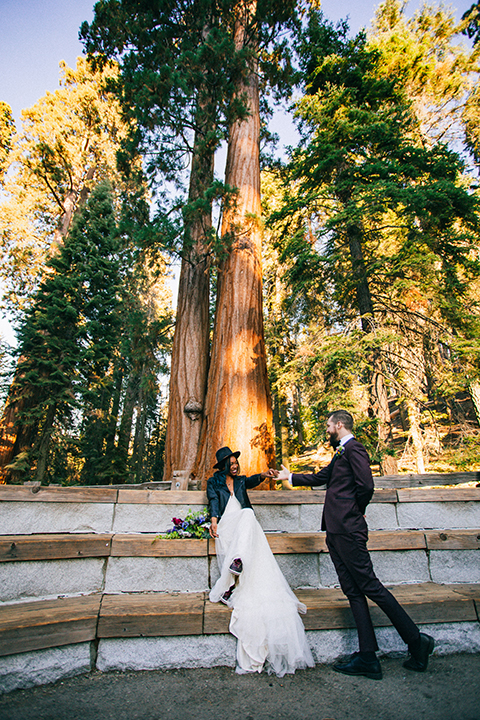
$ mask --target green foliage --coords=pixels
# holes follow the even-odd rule
[[[190,509],[184,519],[178,518],[172,518],[173,526],[166,534],[159,535],[154,539],[175,539],[188,538],[205,539],[209,538],[210,517],[208,507],[203,508],[205,509],[194,512]]]
[[[114,443],[123,378],[135,376],[138,387],[134,401],[142,418],[142,432],[150,434],[146,424],[156,420],[160,350],[168,348],[170,313],[158,314],[152,296],[149,307],[145,303],[141,264],[132,262],[131,251],[118,232],[111,190],[108,184],[99,184],[76,219],[60,251],[48,262],[48,270],[19,333],[19,359],[15,380],[11,389],[10,402],[22,401],[23,407],[17,418],[27,436],[28,465],[23,454],[10,469],[23,477],[28,467],[35,468],[37,479],[47,478],[57,480],[80,481],[84,484],[106,484],[116,481],[124,482],[133,468],[127,468],[131,428],[126,426],[127,449],[126,455]],[[135,448],[136,482],[144,478],[139,448]]]
[[[103,179],[109,179],[118,187],[119,179],[116,169],[116,148],[127,130],[120,117],[118,102],[105,88],[107,77],[111,79],[119,72],[113,64],[101,72],[90,71],[85,58],[78,58],[75,70],[61,62],[60,87],[54,92],[49,92],[30,108],[22,111],[22,129],[12,141],[8,159],[9,172],[5,179],[0,205],[0,276],[3,282],[2,295],[11,312],[20,317],[38,287],[46,260],[61,242],[69,229],[74,215],[93,187]]]
[[[0,101],[0,182],[2,179],[8,163],[8,156],[12,148],[12,140],[15,130],[15,124],[12,115],[11,107],[5,103]]]
[[[336,406],[351,409],[374,459],[394,450],[382,448],[375,434],[381,430],[369,398],[373,367],[381,369],[384,381],[402,409],[403,398],[414,398],[417,405],[438,401],[443,392],[448,404],[455,393],[466,388],[477,366],[479,259],[478,255],[479,197],[471,189],[464,161],[447,143],[424,135],[424,127],[417,113],[419,98],[433,97],[433,82],[441,56],[452,70],[452,86],[442,85],[443,99],[449,91],[454,104],[469,85],[456,85],[460,68],[473,67],[451,46],[452,26],[445,15],[422,11],[422,58],[427,59],[429,50],[435,60],[421,87],[419,76],[413,81],[408,59],[403,72],[385,72],[398,60],[396,41],[401,44],[401,13],[395,0],[388,0],[377,12],[377,33],[349,38],[345,22],[334,27],[315,11],[310,11],[309,22],[297,41],[306,92],[295,107],[302,139],[298,148],[292,150],[290,162],[278,170],[268,210],[269,233],[280,264],[274,271],[273,283],[285,286],[280,315],[268,312],[267,342],[272,355],[271,376],[275,387],[301,388],[306,436],[316,443],[323,438],[324,417]],[[287,362],[278,363],[275,347],[280,337],[283,348],[291,342]]]

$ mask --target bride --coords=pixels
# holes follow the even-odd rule
[[[238,459],[240,452],[233,452],[226,446],[216,452],[215,474],[208,480],[207,489],[211,518],[210,536],[216,540],[216,552],[220,575],[209,596],[212,602],[222,601],[232,609],[229,631],[237,638],[237,673],[261,672],[264,665],[269,673],[276,673],[280,678],[286,673],[294,673],[296,669],[314,666],[314,661],[307,643],[303,624],[298,614],[307,612],[305,605],[298,600],[286,581],[275,559],[262,529],[255,517],[246,489],[255,487],[268,477],[273,477],[275,472],[271,470],[248,478],[240,474]]]

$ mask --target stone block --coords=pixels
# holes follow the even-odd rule
[[[65,678],[84,673],[89,672],[91,668],[90,643],[82,643],[62,647],[17,654],[0,658],[0,692],[6,693],[14,690],[52,683]]]
[[[206,668],[218,666],[225,666],[234,667],[236,660],[236,639],[230,635],[217,634],[206,636],[187,636],[121,639],[110,639],[100,640],[98,649],[97,662],[97,667],[100,671],[119,670],[144,670],[178,668]]]
[[[210,588],[214,586],[220,575],[216,556],[212,556],[210,559],[210,563],[209,586]]]
[[[2,534],[59,533],[63,532],[80,533],[108,533],[112,531],[112,525],[115,507],[113,503],[40,502],[0,502],[0,525]]]
[[[463,652],[476,653],[480,652],[480,624],[471,622],[445,623],[419,625],[420,630],[434,637],[436,645],[432,656],[437,656]],[[356,629],[345,629],[343,630],[329,630],[307,631],[306,636],[316,662],[321,664],[333,662],[342,657],[349,655],[358,649],[358,642]],[[394,628],[390,627],[376,627],[375,632],[379,646],[379,657],[385,656],[407,658],[407,647]],[[433,658],[431,668],[435,667]]]
[[[337,574],[329,553],[322,553],[319,555],[320,577],[320,586],[324,588],[335,587],[339,587],[339,582]]]
[[[85,558],[79,559],[32,561],[0,563],[0,600],[4,602],[15,600],[34,598],[58,597],[62,595],[88,594],[103,591],[104,569],[106,561],[102,558]]]
[[[299,532],[300,505],[271,505],[256,505],[254,511],[258,521],[265,532],[270,531]]]
[[[480,503],[476,502],[400,502],[397,507],[399,527],[403,528],[436,529],[476,528],[480,527]]]
[[[458,622],[453,623],[442,623],[419,625],[420,630],[432,636],[435,641],[435,648],[433,654],[439,656],[448,655],[456,653],[480,653],[480,624],[477,622]]]
[[[375,551],[370,553],[374,569],[377,576],[383,584],[419,583],[431,581],[429,570],[427,554],[424,550],[402,550],[400,551]]]
[[[206,506],[200,505],[186,505],[130,503],[126,504],[119,503],[116,507],[113,529],[114,533],[163,533],[173,525],[172,520],[173,517],[180,517],[183,519],[190,509],[193,511],[201,510]]]
[[[366,519],[370,530],[393,530],[398,529],[398,523],[395,503],[371,503],[367,506],[366,513]]]
[[[480,550],[432,550],[430,553],[430,573],[433,582],[446,584],[451,583],[480,583]]]
[[[290,586],[294,589],[297,588],[316,588],[320,587],[319,559],[319,554],[315,553],[301,553],[297,554],[280,554],[275,556],[281,570]]]
[[[300,516],[299,523],[299,532],[317,532],[321,530],[321,522],[323,510],[323,504],[304,504],[299,506],[299,512]]]
[[[105,582],[105,593],[130,592],[147,592],[151,591],[162,592],[188,591],[193,592],[208,590],[208,561],[206,557],[137,557],[115,557],[109,559]]]
[[[356,630],[350,629],[343,629],[341,630],[310,630],[306,632],[306,637],[316,663],[321,664],[331,663],[340,658],[349,655],[358,650],[358,642]]]

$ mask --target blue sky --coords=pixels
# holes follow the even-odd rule
[[[0,0],[0,99],[11,105],[15,119],[19,120],[21,110],[34,104],[47,90],[54,91],[58,85],[58,63],[64,59],[70,66],[74,66],[76,57],[82,53],[82,47],[78,40],[78,29],[83,20],[91,21],[93,14],[93,0]],[[322,7],[326,16],[333,20],[349,16],[351,28],[354,32],[369,24],[378,3],[370,0],[323,0]],[[453,3],[459,15],[472,5],[472,0],[458,0]],[[412,14],[419,5],[419,0],[412,0],[408,6],[407,14]]]
[[[54,91],[58,86],[60,61],[65,60],[69,66],[74,67],[77,56],[82,54],[82,46],[78,39],[79,27],[84,20],[92,21],[94,0],[0,0],[0,100],[10,104],[18,127],[22,109],[30,107],[48,91]],[[379,3],[369,0],[322,0],[322,8],[325,15],[333,21],[349,16],[351,30],[355,32],[369,24]],[[281,135],[284,144],[294,144],[296,135],[290,120],[281,113],[276,113],[272,129]],[[452,4],[457,10],[457,18],[470,7],[473,0],[457,0]],[[9,325],[0,319],[0,332],[12,342],[13,338]],[[420,4],[420,0],[411,0],[407,8],[407,14],[411,16]]]

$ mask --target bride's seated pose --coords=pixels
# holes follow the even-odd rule
[[[208,480],[207,489],[211,518],[210,536],[216,540],[216,553],[220,576],[210,593],[210,601],[215,602],[222,601],[232,609],[230,631],[237,639],[237,673],[260,672],[264,669],[281,677],[286,673],[294,673],[296,669],[314,666],[314,661],[307,643],[303,624],[298,613],[306,613],[306,607],[298,600],[285,579],[275,559],[261,526],[256,519],[247,494],[247,489],[255,487],[268,477],[272,477],[277,473],[271,470],[249,477],[240,474],[238,459],[240,451],[233,452],[226,446],[216,452],[215,474]]]

